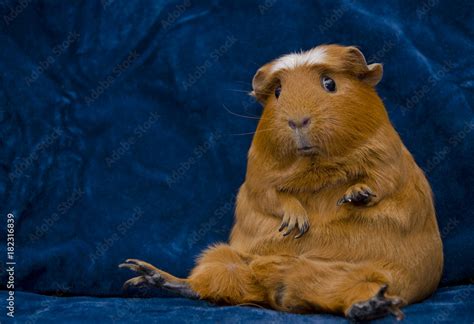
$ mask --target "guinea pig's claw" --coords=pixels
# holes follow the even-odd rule
[[[284,221],[283,221],[280,226],[279,231],[280,232],[286,227],[288,226],[288,222]]]
[[[346,196],[348,195],[344,195],[342,198],[337,201],[337,206],[340,206],[344,204],[345,203],[351,202],[351,199]]]
[[[283,236],[285,236],[289,235],[294,228],[295,228],[295,224],[293,223],[291,224],[289,224],[286,231],[283,234]]]
[[[306,222],[300,227],[299,232],[294,238],[297,239],[301,237],[308,231],[309,227],[309,223]]]

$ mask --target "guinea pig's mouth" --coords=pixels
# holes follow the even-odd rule
[[[299,153],[304,155],[308,155],[315,154],[317,150],[316,151],[316,146],[302,146],[297,148],[298,152]]]

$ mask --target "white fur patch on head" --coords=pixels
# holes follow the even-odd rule
[[[298,53],[294,53],[283,56],[277,59],[271,69],[272,74],[273,73],[280,70],[287,69],[293,69],[299,66],[320,64],[324,63],[325,57],[326,57],[325,48],[317,47],[303,52]]]

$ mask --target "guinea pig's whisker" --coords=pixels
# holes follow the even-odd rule
[[[224,109],[229,113],[236,116],[243,118],[252,119],[260,120],[261,118],[262,117],[254,116],[249,116],[236,113],[227,108],[225,104],[223,104]]]
[[[239,89],[224,89],[228,91],[240,92],[248,94],[249,94],[253,91],[247,91]],[[272,92],[268,92],[260,91],[259,93],[267,95],[271,95],[274,93]]]
[[[275,130],[275,128],[271,128],[269,129],[257,130],[253,132],[242,133],[236,134],[230,134],[228,135],[234,136],[238,136],[251,135],[262,132]]]
[[[252,83],[247,81],[237,81],[235,82],[247,85],[252,86]]]
[[[249,91],[238,89],[226,89],[224,90],[236,92],[240,92],[249,94],[251,91]]]

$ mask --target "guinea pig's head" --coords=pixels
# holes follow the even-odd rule
[[[253,90],[251,94],[265,107],[254,139],[272,150],[284,155],[293,154],[297,156],[340,156],[361,145],[376,132],[379,127],[388,121],[387,112],[373,87],[381,80],[383,72],[381,64],[368,64],[360,50],[352,46],[322,45],[305,52],[290,54],[279,58],[265,65],[258,70],[252,81]]]

